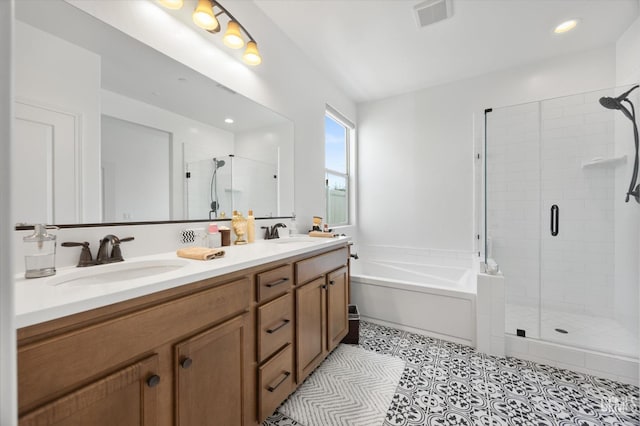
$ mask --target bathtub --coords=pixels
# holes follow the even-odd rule
[[[351,262],[351,302],[357,304],[361,317],[366,320],[455,342],[475,346],[476,292],[475,272],[472,267],[454,266],[445,266],[427,263],[414,263],[380,260],[364,260],[362,259]]]

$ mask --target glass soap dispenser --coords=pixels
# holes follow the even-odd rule
[[[25,265],[25,278],[39,278],[53,275],[56,273],[55,266],[56,236],[47,232],[47,226],[43,224],[36,224],[34,227],[34,233],[23,238],[24,243]],[[50,226],[49,229],[57,229],[57,227]]]

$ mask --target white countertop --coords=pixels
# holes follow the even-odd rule
[[[334,238],[313,238],[311,242],[286,242],[287,238],[267,241],[261,240],[248,245],[224,247],[225,257],[207,261],[192,260],[179,258],[174,252],[131,258],[126,258],[120,265],[130,262],[161,261],[165,260],[169,263],[179,260],[186,265],[175,270],[151,276],[126,280],[121,280],[104,284],[78,285],[55,284],[68,275],[77,273],[78,269],[83,269],[83,273],[93,271],[98,275],[106,267],[114,268],[114,264],[93,266],[85,268],[67,267],[58,269],[55,276],[36,279],[25,279],[22,275],[15,278],[15,326],[20,328],[101,307],[201,280],[222,275],[324,248],[341,245],[348,241],[348,236]]]

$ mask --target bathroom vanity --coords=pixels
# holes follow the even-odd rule
[[[68,284],[50,285],[40,279],[17,282],[18,338],[18,398],[20,425],[72,424],[111,425],[255,425],[271,414],[344,337],[348,331],[349,257],[348,239],[338,238],[327,241],[262,242],[242,247],[230,247],[226,257],[209,262],[186,261],[184,268],[147,278],[95,285],[93,289]],[[82,294],[69,302],[56,301],[54,293],[73,294],[73,289]],[[153,261],[176,261],[175,253],[153,256]],[[39,292],[43,300],[30,300]]]

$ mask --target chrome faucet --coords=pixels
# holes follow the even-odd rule
[[[261,229],[265,229],[265,234],[264,239],[267,240],[274,239],[278,239],[279,237],[278,228],[286,228],[286,225],[282,223],[277,223],[270,228],[266,226],[261,227]]]
[[[100,242],[100,244],[96,258],[96,263],[101,264],[119,262],[124,260],[121,253],[120,244],[122,242],[130,241],[134,240],[134,237],[129,237],[121,239],[114,235],[110,234],[104,237]],[[112,247],[111,253],[109,256],[108,249],[110,243]]]

